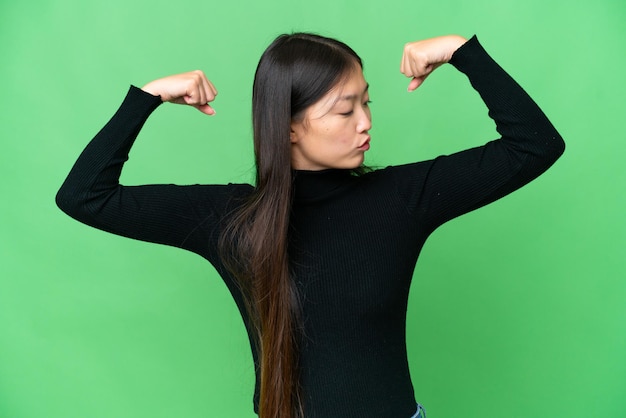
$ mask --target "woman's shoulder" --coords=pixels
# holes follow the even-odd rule
[[[234,199],[235,200],[244,199],[250,196],[250,194],[256,189],[251,184],[243,183],[227,183],[225,184],[200,184],[180,186],[190,198],[201,201],[217,201],[228,202]]]
[[[388,179],[393,181],[397,181],[402,178],[419,176],[427,173],[432,163],[432,159],[431,161],[423,161],[390,165],[382,167],[370,168],[363,174],[364,177],[373,179],[382,180]]]

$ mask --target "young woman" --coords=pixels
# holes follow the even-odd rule
[[[150,82],[141,89],[132,86],[119,110],[83,151],[56,197],[60,208],[74,218],[96,228],[137,239],[176,246],[198,253],[213,264],[227,285],[244,319],[256,368],[255,410],[262,418],[411,417],[425,416],[414,396],[406,355],[405,322],[408,293],[415,264],[426,237],[444,222],[493,201],[526,184],[547,169],[565,150],[561,137],[530,97],[489,57],[475,37],[447,36],[406,44],[400,71],[411,79],[408,90],[415,90],[436,67],[449,62],[467,76],[486,104],[502,138],[479,147],[431,160],[372,171],[363,167],[364,153],[369,149],[371,121],[368,87],[363,75],[361,60],[352,49],[339,41],[310,34],[281,35],[265,50],[257,68],[253,90],[253,115],[256,185],[240,184],[179,186],[167,185],[122,186],[117,182],[131,147],[146,119],[163,101],[190,105],[211,116],[215,113],[210,104],[218,92],[202,72],[184,73]]]

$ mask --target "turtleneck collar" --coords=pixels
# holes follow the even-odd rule
[[[318,171],[294,170],[294,182],[295,190],[294,194],[295,202],[304,202],[309,203],[319,201],[333,196],[340,192],[353,182],[355,178],[350,170],[346,169],[327,169]]]

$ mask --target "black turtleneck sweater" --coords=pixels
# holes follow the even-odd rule
[[[301,376],[307,418],[408,418],[414,414],[416,405],[408,366],[405,339],[405,320],[409,288],[418,255],[428,235],[444,222],[493,201],[526,184],[547,169],[564,152],[563,140],[536,104],[487,54],[474,36],[455,53],[450,63],[467,76],[488,107],[501,138],[482,146],[432,160],[382,169],[358,177],[345,170],[299,171],[295,173],[295,194],[291,222],[290,255],[303,313],[304,337],[300,348]],[[245,320],[249,324],[239,289],[221,262],[216,249],[222,220],[254,187],[246,184],[177,186],[167,185],[122,186],[117,182],[130,149],[143,124],[162,101],[132,86],[121,107],[81,154],[57,195],[57,203],[62,210],[78,220],[94,227],[131,238],[180,247],[197,253],[213,264],[227,285]],[[252,345],[254,361],[259,359]],[[258,386],[254,400],[256,410]]]

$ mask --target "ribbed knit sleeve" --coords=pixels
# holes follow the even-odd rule
[[[489,116],[495,121],[497,130],[501,138],[481,146],[447,156],[442,156],[430,161],[394,167],[399,193],[406,202],[409,209],[419,220],[424,227],[433,230],[446,221],[494,201],[523,186],[548,169],[564,151],[564,142],[559,134],[538,106],[529,96],[485,51],[475,35],[455,52],[450,63],[467,76],[471,84],[480,95],[489,110]]]
[[[120,175],[134,141],[150,114],[161,104],[161,99],[132,86],[119,109],[110,120],[91,141],[79,157],[56,196],[57,205],[67,214],[83,223],[112,233],[136,239],[184,248],[198,253],[215,262],[214,248],[209,248],[209,238],[214,238],[215,227],[226,211],[228,204],[237,193],[243,193],[251,187],[246,185],[193,185],[187,186],[163,185],[124,186],[118,183]]]

